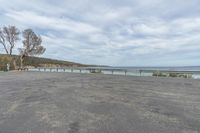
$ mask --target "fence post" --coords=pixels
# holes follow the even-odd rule
[[[142,75],[142,70],[139,70],[140,76],[142,76],[141,73]]]

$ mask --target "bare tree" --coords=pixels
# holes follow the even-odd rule
[[[14,26],[10,26],[6,27],[7,26],[3,27],[3,29],[0,28],[0,42],[3,46],[6,53],[6,54],[10,54],[8,55],[12,56],[13,50],[15,46],[17,41],[21,39],[19,37],[20,31]],[[15,70],[16,68],[16,61],[15,57],[10,57],[12,58],[12,62],[14,67]]]
[[[6,27],[6,26],[2,28],[4,29],[0,29],[0,42],[3,46],[6,53],[7,54],[12,55],[13,49],[14,48],[17,41],[20,40],[19,37],[20,32],[19,31],[15,26],[10,26]]]
[[[5,51],[6,51],[6,54],[10,54],[9,53],[6,46],[6,41],[5,36],[2,29],[0,27],[0,42],[3,46]]]
[[[25,58],[25,57],[29,56],[40,55],[44,53],[46,49],[41,45],[42,43],[42,38],[38,35],[35,34],[32,30],[33,29],[27,29],[22,32],[24,33],[22,33],[24,38],[23,43],[23,48],[20,48],[18,49],[20,53],[21,67],[22,69],[23,67],[23,62]]]

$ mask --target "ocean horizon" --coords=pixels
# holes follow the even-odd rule
[[[170,67],[168,66],[148,66],[150,67],[146,66],[109,66],[107,67],[97,67],[100,68],[104,68],[117,69],[121,69],[136,70],[161,70],[176,71],[200,71],[200,66],[173,66],[175,67],[171,66]]]

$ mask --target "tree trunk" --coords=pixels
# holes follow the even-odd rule
[[[22,56],[24,55],[20,56],[20,67],[22,70],[23,66],[24,56]]]
[[[11,64],[12,64],[14,68],[15,71],[16,69],[16,58],[12,55],[10,55],[11,59],[10,65]],[[13,68],[12,67],[12,69],[13,69]]]

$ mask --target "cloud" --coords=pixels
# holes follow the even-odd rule
[[[200,50],[200,15],[199,0],[193,0],[189,1],[183,0],[150,0],[146,1],[136,0],[98,0],[94,1],[90,0],[64,0],[57,1],[49,0],[31,0],[28,2],[24,0],[18,0],[6,1],[0,0],[0,14],[1,20],[0,25],[15,25],[21,29],[31,28],[43,37],[43,44],[47,49],[46,53],[42,56],[53,58],[74,61],[82,63],[93,64],[116,65],[120,66],[125,65],[132,66],[143,65],[147,66],[164,65],[200,65],[200,60],[198,51]],[[3,51],[0,46],[1,53]]]
[[[77,33],[88,33],[97,32],[101,30],[96,27],[92,26],[92,25],[81,22],[74,21],[70,19],[65,19],[54,17],[50,17],[42,15],[37,14],[33,12],[27,11],[12,11],[5,14],[5,16],[6,16],[25,25],[30,26],[32,26],[43,29],[63,30],[69,31]]]

